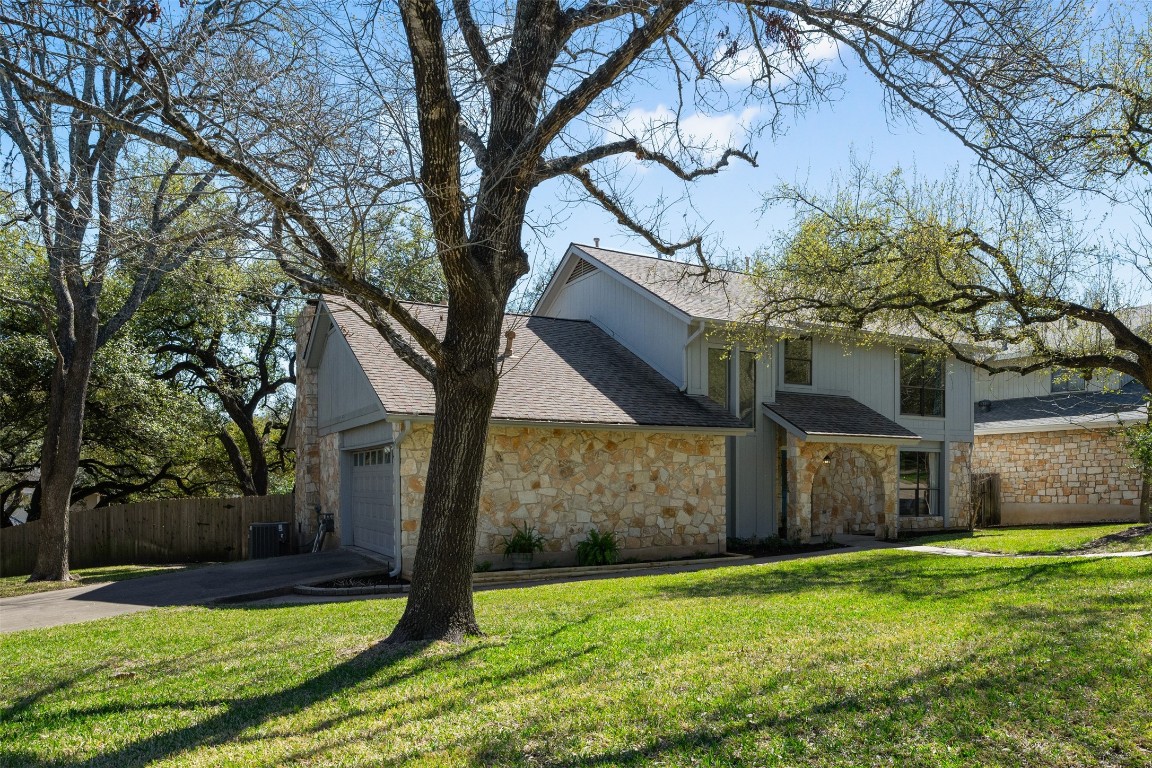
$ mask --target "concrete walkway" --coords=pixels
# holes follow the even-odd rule
[[[227,563],[104,584],[100,584],[0,599],[0,633],[81,622],[140,611],[159,606],[208,604],[272,596],[289,591],[297,584],[333,579],[384,568],[383,563],[347,548],[318,553]]]
[[[1136,551],[1093,553],[1042,553],[1032,554],[987,552],[955,548],[924,545],[899,547],[907,551],[950,556],[963,557],[1029,558],[1045,557],[1066,558],[1071,557],[1096,559],[1142,557],[1151,556],[1152,552],[1146,551]]]

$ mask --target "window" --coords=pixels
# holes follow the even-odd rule
[[[738,359],[739,391],[739,417],[746,425],[755,427],[756,421],[756,357],[746,352],[741,352]]]
[[[905,350],[900,353],[900,411],[901,415],[934,416],[941,417],[945,415],[944,397],[944,369],[943,360],[915,350]]]
[[[353,467],[380,465],[383,464],[390,464],[392,460],[392,446],[385,446],[384,448],[355,452],[353,455]]]
[[[1078,392],[1087,390],[1087,383],[1084,377],[1078,372],[1062,369],[1056,369],[1051,372],[1050,385],[1050,390],[1052,393],[1065,392]]]
[[[722,348],[708,348],[708,397],[726,409],[729,408],[729,351]]]
[[[795,339],[785,339],[784,344],[784,384],[812,385],[812,337],[802,337]]]
[[[932,452],[912,452],[901,451],[899,455],[899,514],[903,516],[915,516],[940,515],[939,500],[939,454]]]

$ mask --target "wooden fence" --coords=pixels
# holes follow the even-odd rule
[[[981,528],[1001,525],[1000,476],[997,472],[985,474],[974,474],[972,478],[972,495],[975,526]]]
[[[70,566],[75,568],[113,565],[238,560],[247,558],[249,524],[260,522],[293,521],[294,515],[292,494],[257,497],[172,499],[73,511],[70,515]],[[35,561],[39,523],[35,522],[0,529],[0,576],[30,574]]]

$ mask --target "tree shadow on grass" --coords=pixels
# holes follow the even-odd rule
[[[768,564],[718,570],[710,578],[687,581],[660,582],[655,587],[660,593],[673,598],[724,598],[745,595],[798,595],[808,592],[825,592],[832,589],[847,589],[875,595],[894,595],[909,599],[951,599],[1025,584],[1072,579],[1093,566],[1093,561],[1069,558],[1040,561],[1026,559],[996,560],[994,568],[985,560],[895,551],[881,551],[854,558],[831,558],[808,561],[785,568],[775,568]]]

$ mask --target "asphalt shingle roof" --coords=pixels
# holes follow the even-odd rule
[[[753,294],[747,274],[712,267],[706,278],[700,265],[577,244],[572,244],[576,248],[641,286],[659,298],[688,315],[697,318],[726,321],[734,321],[743,316]]]
[[[502,363],[500,385],[492,414],[494,420],[700,428],[738,430],[747,428],[735,417],[707,398],[683,394],[677,387],[590,322],[508,314],[504,327],[515,331],[512,357]],[[435,404],[432,386],[397,356],[356,306],[342,298],[325,297],[324,302],[349,344],[388,414],[433,415]],[[442,337],[447,307],[414,304],[407,307],[425,325]]]
[[[819,437],[874,437],[920,439],[920,436],[850,397],[782,392],[778,392],[775,402],[762,404],[767,415],[787,428],[790,425],[810,438]]]
[[[1056,426],[1095,425],[1115,424],[1119,421],[1144,420],[1147,410],[1145,403],[1146,389],[1136,382],[1129,382],[1118,391],[1104,392],[1071,392],[1032,397],[985,401],[976,404],[974,418],[976,432],[993,432],[1002,430],[1021,431],[1031,428],[1040,429]]]

